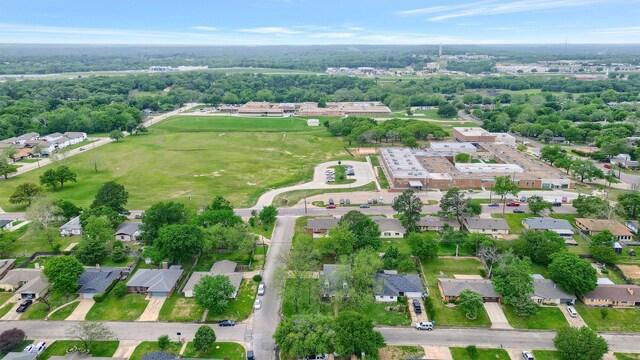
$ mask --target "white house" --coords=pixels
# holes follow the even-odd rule
[[[393,219],[378,217],[372,219],[378,224],[380,232],[380,238],[403,238],[406,232],[399,219]]]
[[[141,233],[140,228],[141,222],[123,222],[119,227],[115,233],[116,240],[125,241],[137,241]]]
[[[78,215],[77,217],[73,218],[68,222],[63,225],[59,228],[61,236],[78,236],[82,235],[82,227],[80,223],[80,219]]]
[[[397,302],[399,296],[402,296],[410,298],[420,298],[424,292],[424,288],[422,282],[417,274],[389,274],[383,273],[381,274],[376,274],[375,277],[376,281],[379,285],[374,294],[375,296],[375,300],[379,302]]]

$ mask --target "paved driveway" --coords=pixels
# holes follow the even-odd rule
[[[116,351],[112,357],[115,358],[123,358],[127,359],[131,357],[136,347],[142,342],[137,340],[120,340],[119,345]]]
[[[586,322],[582,319],[581,315],[578,313],[577,317],[571,317],[568,312],[567,309],[568,305],[566,304],[560,304],[560,309],[565,318],[571,327],[580,327],[587,326]]]
[[[16,310],[20,305],[20,302],[16,302],[12,308],[10,309],[8,313],[3,316],[0,320],[4,321],[5,320],[19,320],[22,314],[23,313],[17,313]]]
[[[86,315],[96,302],[92,299],[81,299],[78,305],[66,320],[71,321],[80,321],[85,320]]]
[[[495,302],[485,302],[484,305],[486,311],[492,323],[491,328],[494,329],[513,329],[511,325],[510,326],[506,317],[500,304]]]
[[[151,297],[149,302],[143,313],[141,315],[138,321],[158,321],[159,317],[159,313],[163,305],[167,298],[165,297]]]
[[[443,360],[453,360],[451,353],[448,347],[444,346],[423,346],[424,352],[425,350],[426,359]]]
[[[407,300],[409,308],[412,321],[412,327],[413,325],[414,327],[417,322],[424,322],[428,321],[428,317],[427,316],[425,307],[423,302],[421,298],[408,298]],[[414,310],[413,303],[413,299],[417,299],[420,303],[422,311],[422,313],[420,314],[416,314]]]

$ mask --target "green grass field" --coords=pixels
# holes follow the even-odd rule
[[[560,309],[556,307],[539,307],[539,311],[534,315],[526,317],[520,317],[515,312],[513,306],[509,305],[503,305],[504,312],[510,324],[515,328],[533,329],[556,330],[564,326],[568,326],[568,324]]]
[[[82,153],[65,160],[73,171],[77,173],[78,182],[65,185],[63,190],[46,192],[56,198],[63,198],[83,207],[90,205],[99,186],[108,181],[114,180],[123,185],[130,194],[128,209],[143,209],[160,200],[173,200],[188,203],[194,208],[208,202],[217,195],[223,195],[237,206],[253,205],[259,196],[270,188],[276,188],[311,180],[315,164],[333,159],[344,153],[342,139],[330,137],[324,128],[307,128],[304,119],[254,119],[205,117],[178,117],[169,119],[150,128],[148,134],[128,137],[118,143],[112,143]],[[0,191],[0,206],[6,211],[23,211],[25,207],[9,204],[8,199],[16,186],[24,182],[39,182],[39,177],[50,165],[4,181]],[[94,161],[99,171],[94,173]]]
[[[157,344],[157,341],[144,341],[137,346],[129,360],[141,360],[142,356],[153,352],[160,351]],[[178,355],[181,348],[182,344],[175,342],[170,342],[167,348],[161,351],[163,351],[171,354]],[[176,340],[174,338],[170,340]]]
[[[533,350],[532,352],[536,360],[560,360],[559,354],[557,351],[553,350]]]
[[[159,321],[182,322],[198,322],[201,320],[204,310],[201,306],[196,303],[194,298],[188,298],[179,296],[175,293],[166,300],[159,314]]]
[[[231,342],[216,342],[212,344],[210,350],[202,353],[195,350],[193,342],[189,342],[185,350],[184,357],[189,358],[221,359],[236,360],[245,360],[245,350],[240,344]]]
[[[143,313],[149,301],[145,299],[145,296],[140,294],[128,294],[121,298],[117,298],[112,291],[102,302],[94,304],[87,314],[86,316],[86,320],[95,321],[107,320],[128,321],[134,321]]]
[[[634,353],[617,353],[618,352],[614,353],[614,357],[615,356],[617,360],[639,360],[640,358],[640,354]]]
[[[75,340],[58,340],[49,345],[45,351],[37,358],[46,360],[53,356],[63,356],[67,355],[67,349],[74,347],[82,348],[82,342]],[[95,341],[89,348],[91,357],[111,357],[117,349],[119,345],[119,341]]]
[[[250,314],[253,309],[253,305],[255,300],[258,284],[251,280],[243,279],[238,292],[237,298],[231,301],[227,310],[221,314],[215,314],[209,312],[206,319],[207,322],[218,322],[225,319],[229,319],[238,321],[246,319]]]
[[[55,291],[49,295],[49,299],[51,307],[49,309],[43,302],[36,302],[26,310],[20,319],[29,320],[39,320],[44,319],[48,315],[50,311],[55,309],[60,306],[75,300],[78,296],[75,294],[65,294]]]
[[[72,314],[75,309],[80,303],[79,301],[76,301],[69,304],[68,304],[49,315],[49,319],[52,320],[64,320]]]
[[[454,347],[450,348],[452,356],[454,360],[510,360],[508,353],[502,349],[485,349],[477,348],[477,354],[475,357],[471,357],[465,348]]]
[[[532,217],[532,214],[523,213],[512,213],[511,209],[507,208],[507,212],[503,214],[501,213],[495,213],[490,215],[494,218],[499,218],[504,219],[508,224],[510,228],[509,234],[517,234],[521,233],[524,229],[521,221],[525,218]]]
[[[630,332],[640,332],[640,312],[636,309],[620,309],[608,308],[608,314],[606,318],[602,319],[600,308],[593,308],[585,306],[581,303],[576,304],[576,309],[590,328],[596,331]]]

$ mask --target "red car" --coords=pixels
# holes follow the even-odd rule
[[[611,169],[611,165],[609,164],[604,164],[604,168],[609,169]]]
[[[516,207],[520,206],[520,203],[518,202],[510,202],[505,205],[512,207]]]
[[[326,208],[329,209],[334,209],[337,207],[333,204],[329,205],[327,205]]]

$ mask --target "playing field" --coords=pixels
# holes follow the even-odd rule
[[[65,189],[50,193],[55,197],[69,200],[80,206],[89,206],[97,189],[104,182],[114,180],[124,185],[130,195],[128,209],[143,209],[160,200],[175,200],[189,202],[195,207],[207,202],[217,195],[224,195],[237,206],[248,206],[253,204],[259,195],[269,189],[311,180],[315,164],[332,159],[345,158],[342,139],[330,137],[323,127],[307,128],[305,119],[284,119],[223,117],[197,117],[186,116],[169,119],[151,127],[148,134],[127,137],[119,143],[113,143],[80,154],[67,159],[69,167],[78,174],[78,184],[65,184]],[[43,168],[0,182],[0,206],[7,211],[19,211],[24,209],[8,203],[8,198],[18,184],[28,181],[38,183],[38,178],[48,167]],[[94,173],[94,162],[98,164],[98,172]]]

